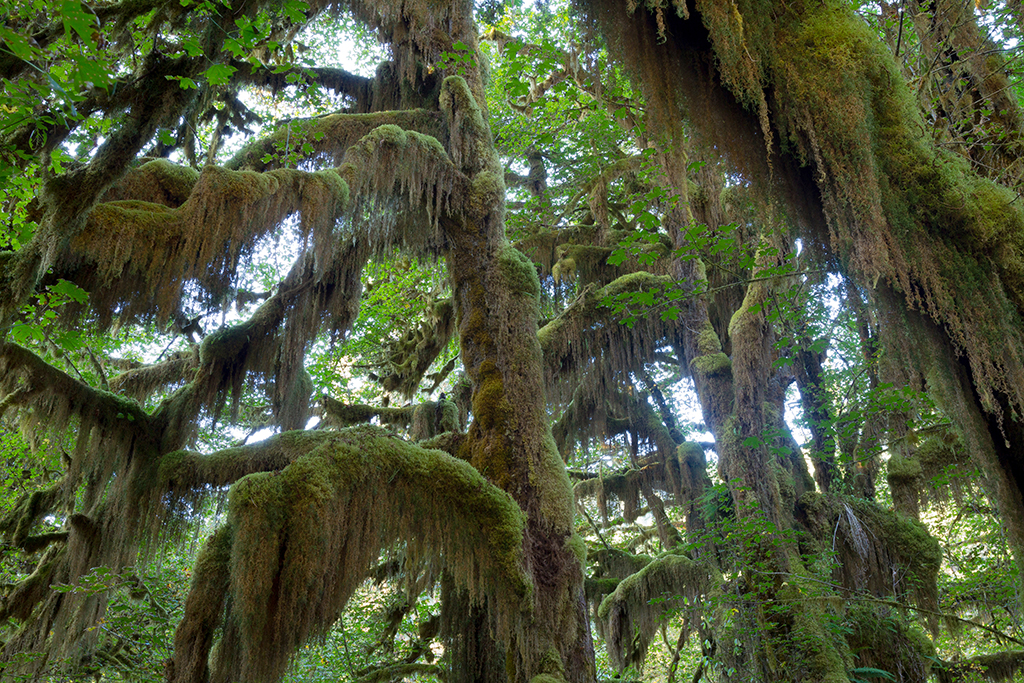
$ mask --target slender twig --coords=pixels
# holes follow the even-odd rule
[[[584,505],[581,504],[577,506],[589,523],[600,541],[606,549],[611,550],[611,547],[602,535],[599,528],[586,510]]]
[[[902,39],[904,22],[905,10],[904,5],[906,0],[902,0],[900,5],[898,34],[897,38],[897,42],[894,54],[895,59],[899,57]]]

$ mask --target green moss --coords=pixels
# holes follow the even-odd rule
[[[930,674],[932,662],[936,661],[936,647],[921,628],[899,612],[888,608],[854,601],[848,606],[842,622],[850,648],[857,653],[857,666],[876,668],[889,671],[902,671],[911,680],[925,680]]]
[[[449,76],[444,79],[441,88],[441,103],[442,111],[449,115],[453,112],[457,112],[465,118],[464,125],[468,126],[473,132],[482,132],[486,130],[486,125],[483,119],[482,112],[465,79],[460,76]]]
[[[431,153],[442,158],[447,158],[447,153],[442,144],[435,137],[415,131],[410,130],[405,132],[408,140],[427,150]]]
[[[364,143],[371,151],[376,145],[383,144],[388,144],[400,147],[405,147],[408,141],[407,132],[402,128],[397,125],[391,124],[385,124],[375,128],[372,132],[363,138]]]
[[[652,274],[644,271],[639,271],[621,276],[601,289],[600,298],[610,297],[614,298],[621,294],[653,289],[660,290],[665,286],[671,283],[671,278]]]
[[[919,582],[934,584],[934,580],[942,561],[942,551],[938,540],[932,536],[924,525],[918,521],[885,509],[869,501],[856,498],[843,498],[844,502],[852,507],[861,518],[882,538],[899,553],[902,560],[910,563],[910,567]]]
[[[493,361],[487,360],[482,363],[478,372],[477,389],[473,396],[473,414],[483,429],[490,430],[507,422],[513,416],[513,409],[506,396],[503,377]]]
[[[910,458],[894,455],[888,461],[887,471],[889,480],[896,482],[910,482],[916,480],[923,475],[923,470],[920,461],[916,458]]]
[[[522,252],[511,246],[507,246],[502,249],[497,258],[499,270],[503,277],[510,293],[521,296],[536,297],[540,296],[540,284],[535,265]]]
[[[677,447],[677,459],[682,463],[687,463],[691,465],[702,465],[705,461],[704,451],[700,444],[693,442],[685,442]]]
[[[797,501],[799,509],[811,522],[810,526],[820,528],[827,526],[830,518],[830,509],[827,500],[821,493],[812,490],[804,493]]]
[[[586,579],[584,583],[584,589],[586,598],[592,602],[614,592],[620,583],[621,579],[613,577],[611,578],[606,578]]]
[[[286,492],[282,486],[282,480],[277,472],[267,472],[248,475],[237,482],[231,487],[229,494],[229,510],[235,515],[246,515],[245,508],[249,507],[269,512],[283,509],[286,498]]]
[[[200,173],[191,167],[173,163],[166,159],[155,159],[140,166],[137,172],[141,174],[152,174],[163,188],[177,200],[182,201],[189,196],[199,177]]]
[[[464,200],[464,209],[471,218],[475,219],[485,215],[501,205],[504,199],[505,191],[504,179],[501,174],[491,170],[484,170],[475,174],[472,180],[468,196]]]
[[[719,351],[719,352],[695,357],[691,363],[692,369],[704,377],[727,377],[731,375],[732,369],[731,361],[727,355]]]
[[[722,349],[721,342],[710,321],[706,319],[697,336],[697,341],[698,351],[700,356],[709,356],[721,353]]]
[[[318,171],[311,175],[316,178],[328,188],[336,203],[342,207],[348,207],[351,193],[348,185],[334,169],[327,169]],[[434,139],[427,136],[421,136],[421,137],[430,139],[439,146],[441,145]],[[441,150],[443,154],[443,147]]]
[[[957,450],[962,450],[962,443],[958,440],[947,440],[939,436],[933,436],[926,439],[917,446],[916,458],[921,464],[922,469],[930,473],[940,473],[946,468],[966,460],[966,454],[962,454]]]
[[[158,476],[161,481],[166,482],[175,480],[180,477],[182,467],[189,455],[189,451],[180,450],[161,455],[158,471]]]
[[[630,595],[638,592],[644,595],[652,593],[651,598],[661,597],[661,593],[667,591],[678,594],[679,584],[690,583],[700,579],[701,567],[683,555],[672,553],[664,553],[651,561],[638,571],[621,580],[614,592],[603,600],[598,610],[599,619],[607,619],[613,605],[617,602],[630,601]],[[664,587],[665,591],[659,590],[650,591],[651,586]]]
[[[565,683],[564,677],[560,675],[546,674],[539,674],[530,679],[530,683]]]

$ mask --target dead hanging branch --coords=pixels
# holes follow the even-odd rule
[[[215,537],[217,568],[204,580],[205,604],[228,604],[212,681],[263,681],[279,679],[293,651],[309,638],[328,630],[349,598],[374,565],[382,549],[401,539],[414,557],[431,558],[449,571],[479,601],[487,600],[497,634],[507,643],[523,619],[522,606],[532,604],[532,583],[523,569],[522,549],[525,524],[523,513],[509,495],[487,482],[469,463],[409,444],[377,428],[366,426],[318,436],[318,444],[279,472],[249,475],[231,487],[227,531]],[[194,612],[188,612],[177,631],[172,681],[192,681],[204,671],[216,618],[193,600]]]

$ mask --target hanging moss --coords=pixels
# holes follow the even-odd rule
[[[225,598],[230,578],[230,558],[233,532],[230,526],[223,526],[212,535],[197,557],[192,571],[193,578],[185,604],[183,620],[175,632],[174,647],[174,657],[166,664],[165,679],[169,681],[209,681],[209,654],[217,630],[223,622],[225,606]]]
[[[435,402],[425,402],[417,405],[414,410],[410,432],[410,438],[415,441],[421,441],[435,437],[448,432],[461,432],[460,418],[458,408],[454,402],[443,400]]]
[[[699,356],[693,359],[691,366],[693,370],[708,378],[715,377],[727,377],[731,375],[732,365],[731,360],[723,353],[720,352],[712,354]]]
[[[962,661],[942,662],[941,666],[937,667],[939,683],[958,683],[979,678],[996,683],[1010,683],[1019,671],[1024,670],[1024,651],[1018,650],[1009,650],[990,654],[974,656]]]
[[[138,315],[154,315],[161,324],[177,313],[185,283],[194,281],[205,288],[211,298],[218,301],[226,292],[242,257],[262,238],[295,211],[302,215],[301,229],[318,244],[330,238],[334,224],[349,201],[348,187],[333,170],[311,173],[285,169],[260,174],[248,171],[229,171],[207,165],[193,184],[186,200],[173,206],[132,198],[100,203],[87,215],[85,227],[69,244],[70,253],[62,258],[60,274],[90,292],[90,303],[101,317],[101,325],[110,323],[111,311],[119,309],[123,321]],[[158,185],[170,172],[163,162],[160,175],[149,174],[140,177]],[[153,198],[159,187],[133,189],[140,196]]]
[[[803,576],[798,574],[776,591],[775,602],[764,609],[764,623],[757,625],[765,631],[761,636],[766,654],[764,663],[771,677],[784,677],[796,681],[831,683],[848,683],[847,671],[851,668],[848,650],[838,629],[829,629],[826,601],[819,599],[819,592],[802,580]]]
[[[380,381],[385,391],[397,393],[409,399],[417,392],[424,377],[434,362],[448,347],[455,333],[456,324],[454,306],[452,299],[445,299],[428,307],[425,319],[413,324],[400,338],[388,344],[386,350],[387,358]]]
[[[228,523],[233,530],[228,591],[230,605],[212,680],[275,680],[298,645],[330,626],[383,547],[400,537],[415,556],[434,554],[476,598],[491,600],[500,634],[507,634],[531,598],[532,586],[522,571],[523,515],[507,494],[486,483],[475,469],[447,455],[405,444],[379,429],[367,426],[322,436],[319,445],[278,472],[249,475],[231,487]],[[187,618],[178,630],[193,628]]]
[[[0,605],[0,624],[12,618],[23,621],[29,619],[37,605],[50,593],[50,588],[55,572],[66,557],[67,547],[62,545],[50,549],[43,557],[31,574],[12,588],[4,597]]]
[[[200,174],[192,167],[175,164],[166,159],[153,159],[130,171],[116,184],[104,194],[103,201],[113,201],[127,199],[137,199],[174,208],[184,203],[191,194]]]
[[[24,494],[17,500],[11,510],[0,521],[0,532],[7,536],[12,545],[19,546],[24,542],[35,525],[46,515],[54,511],[63,491],[65,482],[61,481],[49,488]]]
[[[253,169],[260,170],[281,164],[281,150],[294,151],[302,149],[305,144],[312,150],[306,159],[312,161],[325,160],[335,166],[340,165],[347,149],[378,126],[390,125],[417,132],[436,139],[443,139],[444,133],[439,112],[420,109],[402,111],[392,111],[363,114],[334,114],[317,118],[306,122],[286,124],[270,135],[258,137],[238,152],[224,167],[233,170]],[[269,156],[271,161],[263,161]]]
[[[651,639],[658,631],[666,616],[676,609],[683,608],[684,630],[696,629],[701,617],[684,607],[684,597],[693,609],[713,582],[713,573],[709,568],[682,555],[669,553],[657,557],[637,572],[622,580],[614,592],[603,600],[598,610],[599,629],[606,639],[610,660],[617,670],[642,663]]]
[[[938,542],[921,523],[904,515],[885,509],[873,502],[853,497],[839,498],[808,492],[799,499],[799,509],[813,537],[827,539],[836,538],[836,564],[833,569],[833,580],[850,592],[865,591],[877,596],[910,594],[921,608],[935,612],[938,604],[937,575],[942,562],[942,551]],[[929,625],[935,630],[939,625],[934,617],[929,617]],[[827,548],[818,548],[813,552],[819,552]]]

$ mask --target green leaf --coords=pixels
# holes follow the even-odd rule
[[[287,19],[295,23],[303,23],[307,20],[306,13],[309,9],[309,4],[301,0],[288,0],[283,7]]]
[[[198,40],[194,38],[186,38],[183,42],[182,46],[187,54],[192,57],[200,56],[203,52]]]
[[[17,344],[24,345],[32,341],[41,342],[45,339],[41,330],[36,326],[25,323],[16,323],[11,330],[11,335]]]
[[[85,303],[88,299],[88,293],[83,289],[77,285],[61,278],[56,284],[51,286],[50,289],[54,293],[62,295],[78,303]]]
[[[98,27],[98,21],[95,15],[84,10],[82,4],[76,0],[62,0],[59,4],[59,10],[63,24],[65,34],[76,33],[82,41],[91,46],[95,46],[94,36]]]
[[[204,72],[205,77],[211,85],[225,85],[230,81],[230,77],[237,71],[237,68],[226,65],[213,65]]]
[[[762,446],[762,441],[759,437],[755,436],[752,436],[745,438],[742,444],[745,447],[752,448],[756,448]]]
[[[29,43],[27,38],[15,32],[0,26],[0,40],[4,41],[0,50],[8,51],[20,59],[27,61],[42,55],[42,51],[34,47]]]
[[[861,676],[865,676],[873,678],[882,678],[891,681],[897,681],[897,678],[891,673],[887,671],[871,667],[858,667],[860,668],[851,669],[849,673],[852,675]]]

